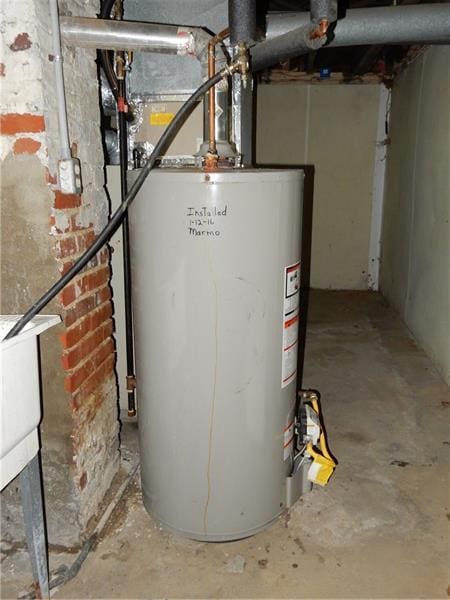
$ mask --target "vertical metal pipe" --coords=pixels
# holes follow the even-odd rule
[[[20,474],[21,494],[27,544],[31,560],[36,598],[49,598],[48,558],[44,503],[43,498],[42,477],[40,459],[40,451],[35,456],[25,467]]]
[[[128,212],[122,222],[123,256],[124,284],[125,323],[126,335],[127,386],[126,384],[128,398],[128,417],[136,416],[135,387],[134,360],[134,344],[131,287],[132,283],[131,274],[130,238]],[[118,108],[120,163],[121,203],[126,199],[128,191],[127,173],[128,167],[128,148],[127,121],[125,109],[126,105],[125,88],[124,80],[122,78],[119,82],[119,96]]]
[[[256,0],[229,0],[228,4],[230,35],[230,41],[233,46],[241,42],[249,44],[255,41],[256,35]]]
[[[208,113],[209,121],[208,125],[209,135],[209,145],[208,154],[211,155],[208,160],[211,160],[211,156],[217,156],[216,131],[216,97],[217,93],[215,88],[211,88],[209,91],[208,100]],[[224,41],[228,37],[230,32],[228,27],[209,40],[208,47],[208,78],[214,77],[216,69],[216,46]],[[216,158],[215,160],[214,158],[212,166],[217,166]],[[228,143],[228,134],[225,139]]]
[[[213,155],[217,154],[216,144],[215,121],[215,88],[210,88],[208,96],[209,118],[209,147],[208,152]],[[215,72],[215,46],[210,42],[208,45],[208,78],[212,77]]]
[[[242,163],[247,166],[253,163],[252,149],[253,141],[253,118],[252,114],[253,102],[253,87],[251,78],[244,87],[242,79],[239,75],[234,75],[232,79],[232,112],[234,141],[238,150],[242,157]],[[256,37],[256,0],[229,0],[228,4],[229,12],[230,40],[234,60],[238,54],[238,44],[243,44],[247,47],[255,41]]]
[[[55,77],[55,86],[58,118],[60,146],[60,159],[71,159],[69,135],[66,105],[65,94],[63,68],[63,60],[61,47],[61,43],[59,19],[58,4],[58,0],[49,0],[50,14],[51,20],[53,61]]]

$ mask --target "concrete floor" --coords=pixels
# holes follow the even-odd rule
[[[138,476],[134,478],[76,578],[53,592],[55,598],[440,598],[450,595],[448,527],[450,518],[449,497],[449,421],[450,391],[426,356],[416,345],[399,319],[378,294],[361,292],[313,292],[311,298],[303,386],[320,389],[330,448],[340,462],[335,474],[327,488],[315,488],[269,530],[240,542],[210,544],[187,541],[159,529],[142,507]],[[129,435],[136,433],[127,425]]]

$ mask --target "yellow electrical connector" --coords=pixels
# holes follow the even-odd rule
[[[308,473],[308,479],[314,483],[323,486],[327,484],[337,464],[330,458],[328,458],[315,451],[312,444],[308,444],[306,448],[307,451],[313,459],[313,462],[310,467]]]
[[[336,463],[331,456],[328,450],[325,438],[323,431],[321,431],[319,441],[321,453],[317,452],[313,447],[312,443],[307,444],[306,449],[309,455],[314,459],[308,472],[308,479],[314,483],[323,486],[327,484],[336,466]],[[313,396],[311,399],[312,406],[315,412],[320,416],[320,409],[317,397]]]

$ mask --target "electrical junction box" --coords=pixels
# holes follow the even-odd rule
[[[75,158],[69,158],[67,159],[61,159],[58,163],[59,184],[61,192],[65,194],[81,194],[82,192],[81,167],[79,159]]]

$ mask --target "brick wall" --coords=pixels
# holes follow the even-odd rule
[[[108,202],[104,191],[103,160],[99,121],[97,73],[94,51],[64,49],[64,60],[69,126],[73,151],[81,160],[84,190],[82,196],[61,194],[57,185],[58,134],[51,53],[49,8],[47,0],[16,0],[1,5],[1,16],[4,28],[0,61],[1,108],[0,127],[0,154],[6,174],[3,201],[4,211],[2,243],[6,249],[2,270],[2,286],[10,290],[3,299],[2,312],[21,312],[61,274],[65,272],[93,241],[108,217]],[[81,535],[96,512],[119,466],[117,390],[116,386],[113,312],[110,287],[110,255],[105,247],[63,291],[47,312],[58,312],[62,318],[62,325],[43,339],[44,419],[43,424],[44,468],[46,450],[70,456],[67,474],[72,491],[76,498],[76,519]],[[98,3],[81,0],[60,1],[60,13],[95,17]],[[60,355],[56,366],[53,359],[56,353]]]

